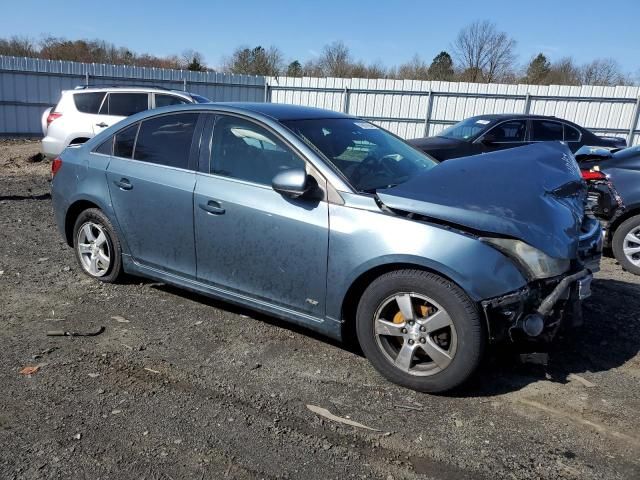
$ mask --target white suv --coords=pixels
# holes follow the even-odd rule
[[[78,87],[73,90],[62,91],[61,97],[56,107],[45,110],[42,117],[42,126],[44,137],[42,141],[42,150],[44,155],[52,158],[57,156],[69,145],[83,143],[115,123],[131,115],[147,109],[178,104],[211,102],[207,98],[187,92],[151,87],[110,86],[108,87]]]

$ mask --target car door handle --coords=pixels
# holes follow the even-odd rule
[[[102,123],[97,123],[96,126],[103,128],[110,126],[104,122],[100,122]]]
[[[122,190],[130,190],[134,187],[133,186],[129,180],[125,178],[123,178],[118,181],[114,181],[114,184],[120,188]]]
[[[209,214],[220,215],[225,213],[225,210],[220,202],[213,200],[209,200],[206,204],[200,202],[199,207],[209,213]]]

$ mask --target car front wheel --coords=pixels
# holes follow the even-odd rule
[[[103,282],[112,283],[118,280],[122,272],[121,248],[119,240],[110,221],[102,211],[93,208],[83,211],[78,217],[74,226],[74,249],[78,262],[86,274]]]
[[[616,230],[613,237],[612,246],[613,252],[616,259],[622,266],[626,270],[636,275],[640,275],[640,214],[624,221]]]
[[[485,335],[480,315],[476,306],[458,286],[433,273],[417,270],[399,270],[382,275],[366,289],[359,303],[356,322],[358,340],[366,356],[377,370],[390,381],[418,391],[434,393],[450,390],[464,383],[476,369],[481,360],[485,343]]]

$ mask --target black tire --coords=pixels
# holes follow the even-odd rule
[[[123,277],[121,245],[113,226],[105,214],[100,210],[96,208],[92,208],[83,211],[76,220],[73,231],[73,242],[74,252],[79,265],[84,273],[91,277],[106,283],[114,283]],[[106,246],[108,249],[110,262],[107,268],[98,275],[94,275],[89,271],[84,262],[79,247],[79,238],[80,230],[87,224],[92,224],[100,227],[104,233],[106,238]]]
[[[613,253],[616,259],[625,270],[636,275],[640,275],[640,266],[634,265],[624,252],[624,246],[625,238],[632,230],[640,228],[640,215],[637,215],[626,220],[617,228],[613,235],[612,246]],[[636,258],[640,258],[640,254],[636,254]]]
[[[451,390],[461,385],[470,378],[482,360],[486,341],[486,335],[481,316],[475,303],[455,284],[435,274],[419,270],[399,270],[382,275],[370,284],[361,297],[357,310],[356,327],[359,343],[365,355],[375,368],[387,379],[404,387],[423,392],[436,393]],[[447,366],[436,373],[422,375],[403,371],[388,354],[388,347],[383,347],[375,331],[376,314],[390,298],[401,292],[408,292],[431,299],[444,309],[455,328],[456,342],[455,353]],[[391,340],[404,343],[410,341],[400,338]]]

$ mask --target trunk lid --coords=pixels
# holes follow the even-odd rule
[[[420,215],[484,233],[517,238],[555,258],[576,259],[583,218],[585,213],[586,186],[574,157],[565,145],[549,142],[456,159],[441,164],[402,184],[376,192],[380,201],[390,208]]]

